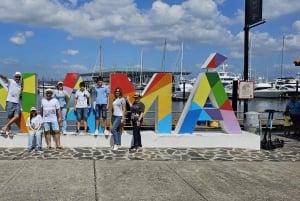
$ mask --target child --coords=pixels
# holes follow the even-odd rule
[[[284,136],[290,136],[290,132],[291,126],[292,124],[290,115],[289,111],[284,111],[283,115],[284,119]]]
[[[37,109],[34,107],[33,106],[30,110],[30,115],[27,120],[26,123],[26,125],[29,129],[28,148],[28,152],[32,152],[34,148],[36,152],[41,151],[41,131],[42,123],[43,123],[41,115],[37,114]]]

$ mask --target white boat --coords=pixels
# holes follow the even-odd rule
[[[233,80],[240,80],[240,75],[238,75],[234,73],[226,71],[226,67],[229,65],[223,63],[223,64],[220,71],[218,71],[219,76],[221,81],[224,86],[231,84],[232,84]]]
[[[256,82],[254,86],[254,97],[257,98],[280,98],[281,96],[284,92],[284,90],[278,89],[273,85],[271,83],[265,82]]]
[[[173,100],[187,100],[193,89],[193,85],[190,81],[186,80],[180,80],[179,83],[175,84],[175,89],[173,93],[173,97],[172,95]]]

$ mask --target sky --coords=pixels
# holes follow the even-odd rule
[[[188,77],[196,77],[198,73],[205,71],[200,67],[211,53],[217,52],[227,57],[226,62],[228,71],[243,75],[244,65],[244,19],[245,1],[239,0],[1,0],[0,9],[0,73],[11,77],[15,71],[28,72],[36,72],[39,79],[49,79],[62,80],[67,72],[90,73],[99,73],[101,60],[101,69],[109,70],[123,68],[131,70],[140,68],[161,71],[183,71],[193,73]],[[295,76],[300,69],[294,66],[293,61],[300,58],[300,5],[299,0],[263,0],[263,18],[266,22],[250,29],[249,50],[249,76],[271,79],[282,76]]]

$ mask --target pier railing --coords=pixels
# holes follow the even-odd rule
[[[197,131],[201,131],[202,130],[204,131],[217,130],[221,129],[218,121],[199,121],[195,127],[196,132]],[[143,125],[142,123],[141,129],[144,130],[154,130],[155,128],[155,111],[148,111],[144,118]],[[273,129],[279,130],[283,130],[283,117],[278,116],[274,118],[273,121]],[[172,130],[174,130],[178,122],[181,112],[182,111],[173,111],[172,128]],[[67,131],[71,132],[76,130],[76,121],[70,120],[67,123]],[[6,123],[7,119],[6,111],[2,110],[0,112],[0,125],[1,127]],[[265,129],[268,121],[267,115],[260,115],[261,117],[259,118],[261,125],[262,129]],[[132,127],[130,119],[130,114],[128,114],[124,125],[124,129],[126,130],[130,130],[133,128]],[[244,128],[244,119],[242,118],[238,118],[238,121],[242,129]],[[12,126],[12,130],[14,131],[18,131],[19,129],[14,123]],[[243,116],[243,112],[236,112],[238,117]],[[263,111],[264,112],[259,112],[257,113],[263,114],[267,114],[267,113]],[[110,119],[110,115],[108,111],[108,120]]]

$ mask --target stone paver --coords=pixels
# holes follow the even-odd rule
[[[36,153],[35,152],[29,153],[25,148],[0,148],[0,160],[16,160],[39,159],[53,160],[57,159],[72,159],[81,160],[85,159],[90,160],[135,160],[158,161],[293,161],[300,161],[300,144],[299,139],[286,138],[281,136],[276,136],[280,139],[284,139],[285,143],[284,147],[271,150],[252,150],[236,148],[145,148],[136,152],[132,153],[128,151],[128,147],[123,147],[116,151],[115,151],[105,147],[99,148],[84,147],[86,148],[65,148],[62,150],[50,149],[44,149],[40,152]]]

